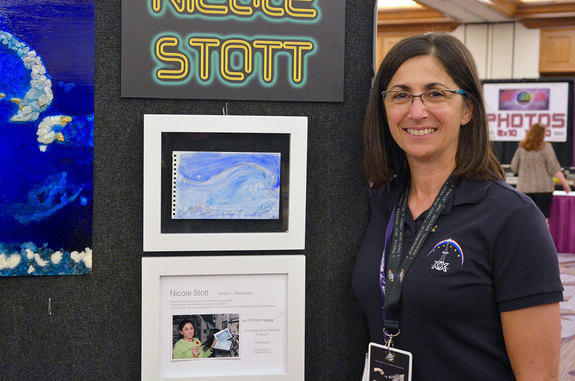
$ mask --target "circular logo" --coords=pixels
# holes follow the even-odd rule
[[[528,103],[531,102],[531,101],[533,97],[531,93],[526,91],[522,91],[518,93],[516,97],[516,100],[518,103],[523,105]]]

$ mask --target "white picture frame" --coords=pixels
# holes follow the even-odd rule
[[[305,248],[306,178],[307,164],[307,117],[295,116],[240,116],[196,115],[169,115],[147,114],[144,118],[144,168],[143,245],[144,251],[193,251],[268,250],[301,250]],[[289,194],[287,230],[276,232],[234,232],[162,233],[161,228],[162,205],[161,200],[161,174],[162,136],[163,132],[242,134],[268,134],[289,135]]]
[[[153,380],[174,381],[183,379],[209,381],[304,381],[305,337],[305,255],[276,255],[271,256],[147,257],[142,257],[142,328],[141,379],[146,381]],[[224,313],[232,310],[240,314],[239,331],[241,355],[236,358],[218,358],[174,360],[170,357],[172,330],[170,316],[184,314]],[[222,290],[231,291],[238,290],[238,296],[222,295]],[[267,337],[261,337],[261,332],[273,332]],[[203,296],[194,296],[199,287]],[[285,286],[277,287],[278,281]]]

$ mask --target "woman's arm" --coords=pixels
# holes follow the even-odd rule
[[[510,164],[510,167],[513,173],[516,175],[518,174],[519,164],[519,146],[515,152]]]
[[[563,188],[563,190],[567,193],[569,193],[571,189],[569,184],[562,171],[557,171],[557,172],[552,175],[561,181]]]
[[[559,363],[561,340],[561,319],[559,303],[552,303],[505,312],[501,312],[501,318],[504,338],[513,371],[517,381],[559,381]]]

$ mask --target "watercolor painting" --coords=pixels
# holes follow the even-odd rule
[[[0,2],[0,276],[45,275],[70,275],[91,273],[92,267],[93,142],[94,126],[94,0],[12,0]]]
[[[280,193],[280,175],[281,153],[227,152],[173,152],[173,171],[172,218],[177,219],[279,219]]]

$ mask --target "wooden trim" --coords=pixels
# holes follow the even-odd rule
[[[575,16],[566,17],[565,15],[560,15],[562,16],[557,17],[525,19],[520,20],[520,23],[524,26],[529,29],[537,29],[555,27],[567,27],[575,25]]]
[[[522,5],[518,7],[515,13],[515,17],[520,19],[540,16],[544,16],[548,14],[561,14],[566,13],[575,12],[575,3],[572,2],[566,3],[540,4],[526,5]]]
[[[437,11],[430,8],[423,7],[421,8],[408,9],[404,8],[382,11],[378,11],[378,24],[384,24],[405,23],[406,21],[409,23],[416,23],[420,20],[424,21],[431,19],[441,19],[452,22],[454,20]]]
[[[575,3],[555,3],[551,4],[544,4],[522,5],[518,7],[514,17],[527,28],[532,29],[538,29],[548,27],[572,26],[575,25]]]
[[[411,23],[405,22],[401,24],[378,24],[377,28],[379,33],[388,33],[392,34],[397,33],[401,33],[418,34],[427,32],[431,31],[436,32],[451,32],[455,30],[461,24],[454,22],[438,22],[416,23]]]
[[[523,4],[516,0],[475,0],[512,19],[509,21],[518,21],[527,28],[534,29],[549,27],[562,27],[575,25],[575,2],[564,2],[529,4]],[[455,20],[432,8],[422,5],[416,8],[396,8],[378,12],[378,26],[384,25],[387,30],[399,32],[413,30],[421,31],[426,30],[451,31],[461,24]]]
[[[446,32],[450,32],[456,29],[461,24],[437,11],[423,6],[421,8],[409,9],[399,9],[382,11],[378,11],[378,17],[377,21],[378,31],[384,30],[385,32],[396,33],[407,33],[414,34],[423,33],[429,31]]]

